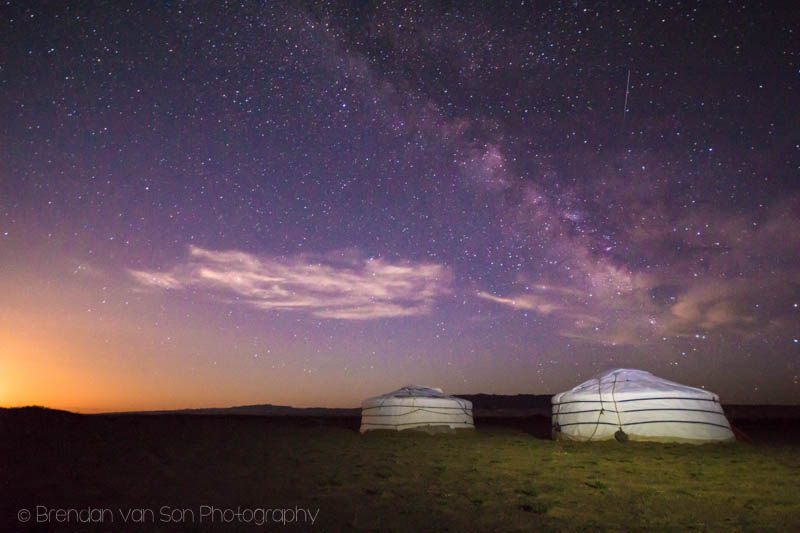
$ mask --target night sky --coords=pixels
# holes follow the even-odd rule
[[[269,404],[356,406],[363,399],[415,382],[455,393],[552,393],[567,389],[609,367],[633,367],[721,394],[723,402],[800,403],[800,10],[778,2],[623,2],[616,8],[600,2],[288,3],[103,2],[9,2],[0,11],[0,406],[35,404],[83,411]]]

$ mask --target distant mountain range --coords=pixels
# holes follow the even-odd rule
[[[103,413],[104,414],[135,414],[140,415],[145,414],[150,415],[173,414],[206,415],[240,415],[263,416],[297,416],[320,417],[347,417],[360,416],[361,408],[297,408],[289,406],[266,404],[238,406],[223,408],[211,408],[168,410]]]
[[[259,404],[221,408],[210,408],[127,412],[114,414],[146,414],[150,415],[169,414],[217,415],[287,416],[336,417],[345,417],[360,416],[361,408],[297,408],[289,406],[266,404]],[[497,415],[502,417],[502,412],[508,411],[510,416],[524,416],[530,414],[541,414],[528,412],[532,410],[540,411],[544,408],[549,415],[551,395],[537,395],[523,394],[517,395],[466,394],[455,396],[472,401],[476,414],[486,411],[498,411]],[[514,415],[509,411],[524,411]]]
[[[120,415],[161,415],[166,414],[211,415],[269,416],[280,417],[360,417],[361,408],[297,408],[289,406],[265,404],[218,408],[211,408],[101,413]],[[534,395],[530,394],[508,395],[480,394],[458,394],[457,397],[469,400],[473,403],[474,414],[477,418],[490,417],[512,417],[549,416],[551,408],[551,395]],[[800,405],[747,405],[725,404],[723,407],[728,417],[734,419],[800,419]]]

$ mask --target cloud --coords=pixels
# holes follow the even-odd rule
[[[528,285],[524,292],[503,296],[482,292],[477,293],[477,297],[517,310],[532,311],[552,322],[558,335],[565,338],[607,346],[640,345],[662,341],[666,338],[689,338],[701,333],[725,332],[745,337],[775,326],[767,323],[756,312],[759,292],[772,293],[775,287],[755,287],[745,282],[698,282],[682,286],[670,286],[668,293],[675,293],[667,299],[655,297],[662,292],[659,280],[649,277],[638,277],[628,290],[605,294],[578,291],[569,287],[549,285]],[[774,316],[778,311],[770,310],[764,316]]]
[[[477,297],[518,310],[532,311],[555,322],[557,335],[565,338],[610,346],[641,344],[640,331],[646,326],[646,321],[642,323],[640,312],[632,312],[621,319],[619,311],[625,312],[627,307],[633,308],[636,298],[630,294],[613,301],[607,298],[594,298],[581,291],[567,287],[540,284],[526,286],[526,292],[509,297],[503,297],[484,292],[477,292]],[[609,312],[611,308],[616,308],[613,314]]]
[[[541,314],[549,314],[556,310],[561,308],[554,303],[548,301],[531,294],[524,294],[510,298],[496,296],[482,291],[477,293],[477,297],[511,307],[515,309],[531,310]]]
[[[437,299],[450,292],[451,273],[441,265],[429,263],[411,263],[393,264],[381,259],[359,259],[350,254],[338,261],[330,255],[324,257],[307,255],[288,257],[261,256],[240,251],[217,251],[191,246],[186,260],[166,272],[129,270],[130,275],[142,287],[162,290],[203,289],[228,301],[234,299],[258,309],[305,311],[322,318],[357,320],[420,315],[429,313]]]
[[[182,284],[170,274],[168,274],[157,272],[135,271],[131,270],[130,273],[139,284],[145,287],[165,289],[176,289],[181,288]]]
[[[780,288],[763,286],[746,282],[713,282],[691,288],[679,296],[675,304],[670,307],[665,327],[669,334],[679,336],[693,336],[699,331],[723,330],[745,335],[749,332],[761,330],[767,325],[766,315],[775,314],[775,309],[768,313],[759,313],[763,309],[756,302],[760,301],[765,293],[774,294]]]

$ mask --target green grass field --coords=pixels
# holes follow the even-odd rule
[[[50,413],[2,413],[2,478],[1,529],[19,526],[17,511],[39,505],[51,508],[153,508],[155,523],[125,526],[118,521],[102,530],[175,531],[177,526],[159,522],[159,508],[198,509],[200,505],[253,508],[300,507],[318,509],[314,530],[543,530],[566,531],[591,530],[773,530],[800,531],[800,447],[791,443],[704,445],[637,443],[559,443],[537,438],[523,428],[495,423],[453,435],[377,432],[361,436],[357,431],[357,420],[282,419],[258,417],[140,416],[91,417]],[[265,526],[228,524],[227,530],[257,531]],[[48,523],[55,530],[72,531],[76,525]],[[213,525],[195,521],[190,530]],[[308,529],[308,524],[285,526]]]

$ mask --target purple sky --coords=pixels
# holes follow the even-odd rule
[[[755,4],[644,3],[613,8],[603,3],[337,3],[267,3],[269,7],[165,2],[55,4],[10,2],[0,8],[0,150],[0,405],[35,403],[81,410],[218,406],[251,403],[344,406],[412,382],[444,388],[448,392],[551,393],[568,388],[609,367],[629,366],[714,391],[728,402],[800,403],[800,104],[800,11]]]

